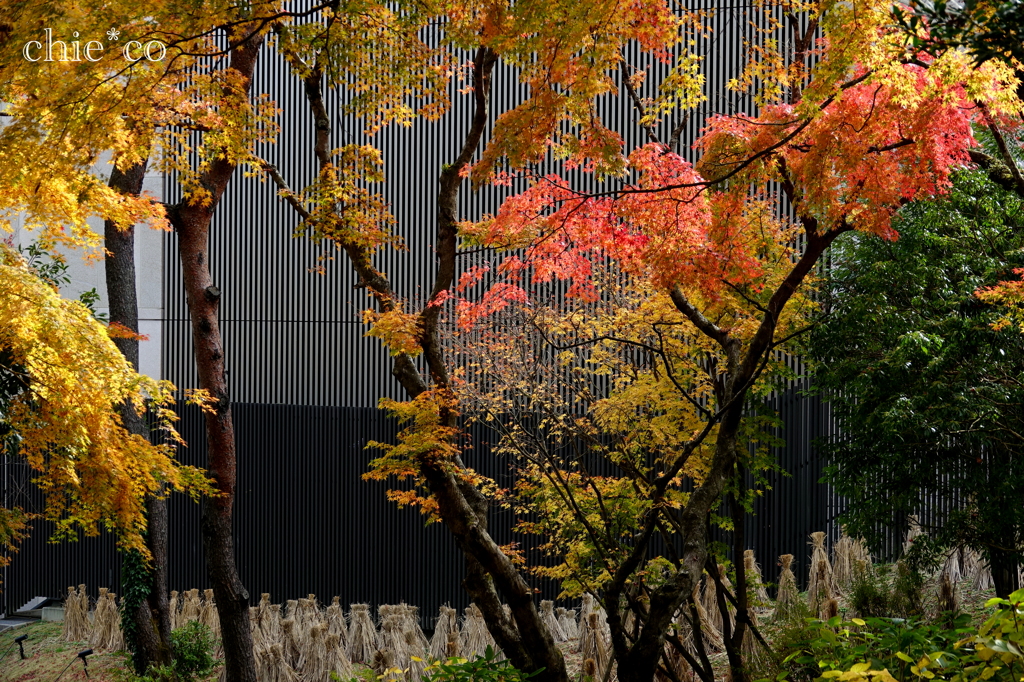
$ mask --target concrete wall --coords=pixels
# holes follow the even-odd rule
[[[165,378],[161,364],[161,354],[163,309],[163,267],[164,237],[163,233],[140,224],[136,229],[136,270],[140,333],[150,338],[140,343],[140,372],[157,379]],[[61,249],[67,261],[71,283],[61,289],[61,294],[68,298],[77,298],[84,292],[94,288],[100,296],[96,312],[103,313],[109,312],[103,261],[86,262],[83,253]],[[33,233],[23,228],[20,217],[15,221],[14,242],[20,248],[24,248],[34,240]],[[151,173],[145,177],[144,189],[160,198],[162,191],[162,175]],[[94,219],[89,224],[97,234],[102,234],[103,226],[101,221]],[[109,175],[109,164],[103,163],[98,165],[97,172],[103,175]]]

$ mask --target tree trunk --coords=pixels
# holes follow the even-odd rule
[[[146,537],[147,546],[152,556],[152,564],[142,576],[123,576],[123,583],[141,578],[144,584],[133,586],[143,591],[143,599],[129,616],[134,623],[133,662],[137,672],[143,675],[150,665],[165,665],[171,662],[169,605],[167,594],[167,511],[165,499],[149,496],[146,501],[148,527]],[[110,322],[120,324],[137,334],[139,329],[136,278],[134,256],[134,225],[121,230],[113,221],[104,222],[105,247],[108,252],[105,269]],[[114,168],[108,185],[124,194],[140,195],[146,166],[144,161],[123,172]],[[143,418],[129,405],[122,405],[120,411],[125,428],[131,433],[149,438]],[[139,365],[139,348],[137,339],[118,337],[113,342],[137,372]]]
[[[994,548],[989,548],[990,568],[997,596],[1004,599],[1021,587],[1019,577],[1017,561],[1017,554]]]
[[[621,636],[614,643],[620,682],[649,682],[653,679],[672,617],[700,579],[707,557],[707,528],[704,522],[707,514],[719,501],[736,466],[745,395],[772,345],[778,320],[786,304],[818,261],[823,252],[841,233],[850,230],[849,226],[843,225],[819,235],[814,218],[804,218],[807,240],[803,254],[769,300],[761,324],[746,348],[726,330],[719,328],[692,306],[678,287],[671,292],[672,301],[700,332],[720,345],[726,356],[726,368],[716,381],[715,402],[723,408],[710,467],[703,483],[691,495],[676,524],[682,539],[681,566],[673,579],[652,591],[646,622],[635,642],[629,647]],[[609,611],[618,604],[614,594],[606,600]]]
[[[209,202],[185,202],[169,208],[168,216],[179,238],[179,251],[193,335],[194,350],[200,386],[209,394],[211,401],[204,413],[208,448],[208,473],[220,494],[203,501],[202,530],[209,580],[213,589],[221,628],[227,682],[257,682],[249,622],[249,594],[240,580],[235,564],[232,531],[232,515],[237,473],[235,442],[228,390],[223,345],[218,316],[220,290],[214,285],[209,268],[209,231],[211,220],[237,164],[222,155],[212,161],[200,180],[200,184],[209,194]],[[264,39],[263,34],[255,34],[231,49],[230,67],[242,77],[234,86],[249,92],[257,58]]]
[[[563,657],[537,611],[532,590],[516,567],[492,539],[487,530],[488,501],[474,486],[462,483],[458,474],[466,469],[460,458],[440,463],[427,456],[418,464],[438,504],[439,514],[465,556],[468,576],[462,584],[480,610],[496,643],[515,666],[527,672],[541,671],[534,679],[538,682],[564,682],[568,680]],[[492,71],[498,57],[490,48],[479,47],[473,60],[473,95],[475,104],[472,123],[457,159],[441,171],[438,198],[437,270],[428,301],[452,287],[456,270],[457,246],[457,197],[464,179],[460,173],[469,164],[479,145],[487,123]],[[440,307],[427,305],[420,313],[420,342],[431,380],[430,385],[409,355],[397,355],[392,372],[410,398],[415,398],[431,388],[443,392],[449,389],[449,376],[439,328]],[[341,244],[360,279],[384,312],[395,309],[397,298],[386,275],[375,268],[369,251],[364,244],[348,241]],[[304,80],[305,91],[316,128],[315,151],[321,170],[330,164],[330,117],[325,106],[322,91],[323,74],[318,62]],[[266,168],[286,196],[293,195],[274,167]],[[457,415],[448,408],[442,422],[447,426],[457,426]],[[290,200],[293,207],[306,220],[310,215],[301,202]],[[512,610],[511,620],[503,611],[502,597]]]

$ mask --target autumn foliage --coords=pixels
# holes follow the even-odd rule
[[[137,374],[114,345],[108,331],[81,302],[63,299],[53,286],[40,278],[11,247],[0,244],[0,371],[12,390],[1,408],[7,453],[25,461],[36,474],[35,482],[44,493],[46,502],[42,516],[55,523],[55,538],[75,538],[78,530],[96,536],[102,526],[117,532],[121,545],[147,553],[141,535],[146,527],[144,502],[146,495],[157,494],[163,484],[197,493],[208,489],[204,477],[194,468],[178,466],[172,459],[172,445],[156,445],[123,429],[117,407],[125,402],[141,413],[153,405],[159,421],[172,443],[179,438],[173,428],[174,415],[166,407],[172,399],[170,384]],[[13,547],[12,531],[27,520],[22,509],[4,509],[0,511],[0,535],[8,549]]]

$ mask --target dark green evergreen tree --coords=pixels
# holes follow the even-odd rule
[[[1024,266],[1024,198],[991,182],[981,172],[962,172],[946,201],[906,205],[898,220],[899,240],[886,241],[853,235],[836,247],[821,318],[809,341],[809,353],[816,363],[817,388],[828,395],[840,420],[841,433],[826,446],[831,460],[826,477],[850,503],[845,518],[851,531],[877,541],[885,528],[903,527],[908,516],[926,504],[952,503],[952,509],[922,545],[934,548],[964,546],[980,550],[991,564],[998,594],[1005,596],[1018,587],[1017,567],[1024,545],[1024,336],[1016,328],[993,329],[1001,312],[977,300],[975,290],[1008,278],[1012,268]]]

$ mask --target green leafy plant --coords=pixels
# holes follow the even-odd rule
[[[783,670],[776,679],[808,680],[834,677],[853,670],[856,665],[868,664],[861,672],[886,670],[898,680],[911,680],[918,676],[910,670],[915,662],[939,652],[951,651],[974,631],[967,616],[960,616],[952,629],[914,619],[867,617],[843,621],[839,616],[826,621],[810,620],[806,640],[796,643],[783,661]]]
[[[173,654],[173,668],[177,679],[183,682],[202,679],[209,675],[217,666],[217,662],[213,656],[215,642],[208,625],[193,621],[171,633],[171,638]]]
[[[423,682],[522,682],[539,674],[541,670],[525,673],[517,669],[507,660],[498,660],[492,647],[488,646],[483,656],[478,655],[472,660],[452,657],[444,661],[435,661],[428,666],[422,678]]]
[[[196,682],[207,679],[215,670],[220,663],[212,656],[215,642],[208,625],[193,621],[171,632],[173,660],[171,665],[151,666],[145,675],[135,675],[130,664],[119,676],[119,682]]]
[[[43,248],[36,242],[32,242],[26,247],[19,250],[26,259],[30,267],[34,268],[40,277],[58,289],[69,286],[71,282],[71,278],[68,272],[69,267],[64,257],[58,253],[52,253]],[[100,296],[95,287],[80,294],[79,299],[89,310],[98,321],[109,322],[109,315],[96,312],[96,307],[100,300]]]
[[[786,644],[793,649],[783,658],[783,668],[775,677],[776,681],[835,680],[849,682],[876,679],[901,682],[925,680],[942,680],[950,682],[972,682],[976,680],[993,680],[1000,682],[1019,680],[1024,674],[1024,589],[1015,592],[1007,599],[991,599],[985,605],[995,610],[980,628],[971,627],[969,616],[964,615],[957,617],[952,628],[915,619],[883,618],[856,618],[844,622],[838,617],[826,621],[808,620],[809,628],[803,641]]]
[[[855,575],[851,589],[849,603],[857,615],[863,617],[879,617],[889,613],[889,606],[891,599],[891,592],[887,577],[889,567],[885,565],[878,566],[868,566],[866,570]]]

